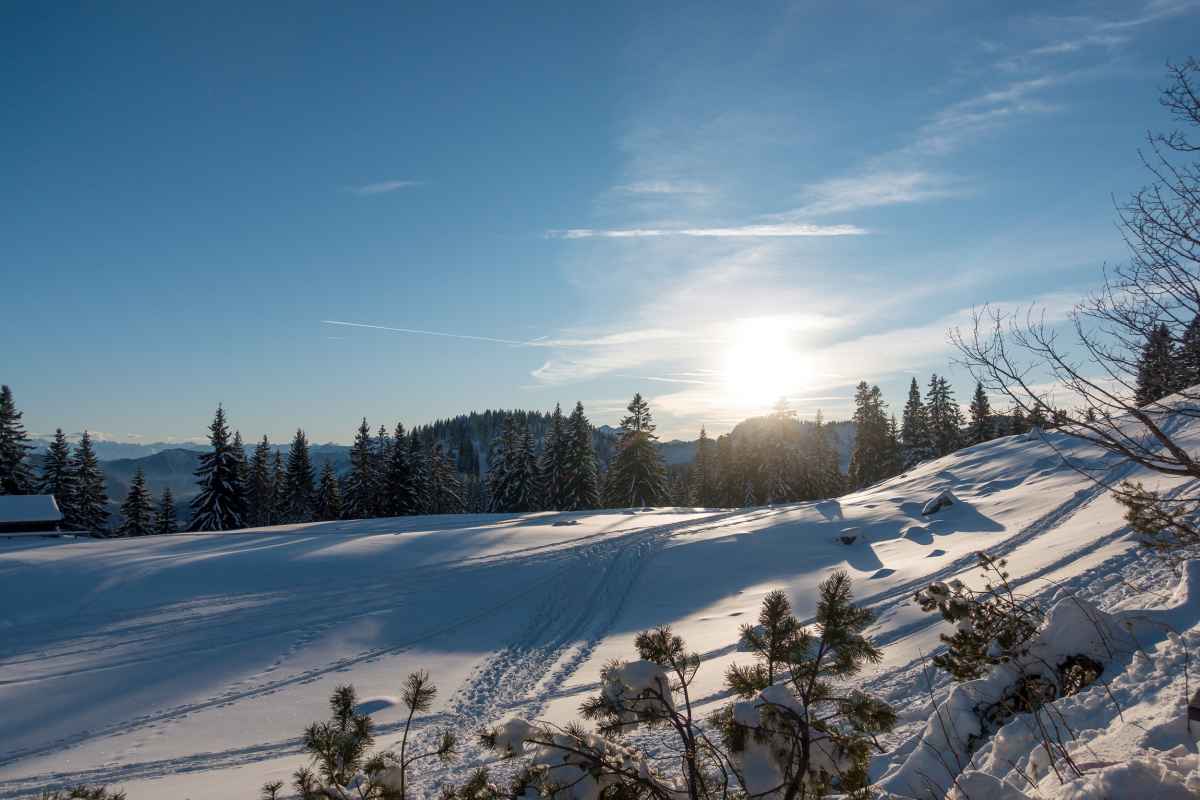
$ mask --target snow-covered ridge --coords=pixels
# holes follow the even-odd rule
[[[939,645],[940,617],[922,612],[911,596],[931,580],[977,581],[976,550],[1006,556],[1019,589],[1051,601],[1075,597],[1108,614],[1152,605],[1178,610],[1179,598],[1156,599],[1128,587],[1145,580],[1172,587],[1176,578],[1136,549],[1122,523],[1121,509],[1104,491],[1064,465],[1054,449],[1034,435],[991,441],[927,464],[863,492],[824,502],[734,511],[686,509],[382,519],[131,540],[7,542],[0,549],[0,798],[22,797],[48,786],[102,782],[125,788],[132,800],[145,797],[252,798],[265,780],[287,777],[303,760],[297,738],[304,724],[325,716],[332,687],[352,681],[364,699],[394,697],[407,671],[429,668],[442,691],[419,736],[450,724],[463,734],[511,718],[571,721],[581,700],[597,691],[601,667],[612,658],[633,659],[635,632],[667,622],[705,657],[697,685],[702,714],[727,702],[722,686],[724,669],[747,655],[737,651],[738,625],[752,618],[767,591],[783,588],[801,620],[814,614],[815,587],[835,567],[849,571],[857,599],[876,608],[880,619],[869,632],[884,646],[885,661],[861,682],[901,710],[901,724],[873,766],[873,775],[894,780],[917,750],[936,701],[947,703],[951,684],[923,659]],[[1181,720],[1178,661],[1197,641],[1191,628],[1147,642],[1109,686],[1129,688],[1126,717]],[[1092,748],[1113,754],[1126,744],[1148,770],[1186,767],[1172,730],[1137,739],[1097,711]],[[1000,780],[1019,791],[1001,763],[1015,730],[975,751],[973,766],[958,772],[974,781]],[[1155,479],[1052,431],[1049,444],[1118,478]],[[392,745],[403,719],[394,702],[373,705],[380,749]],[[458,765],[421,783],[425,790],[495,756],[472,749]],[[1059,702],[1085,716],[1098,700],[1090,690]],[[924,505],[947,490],[954,502],[926,516]],[[1091,766],[1087,778],[1100,778],[1106,767]]]

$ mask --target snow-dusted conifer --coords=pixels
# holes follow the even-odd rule
[[[1176,354],[1176,378],[1173,391],[1183,391],[1200,384],[1200,314],[1196,314],[1182,335]]]
[[[570,442],[567,424],[562,414],[560,405],[556,404],[555,409],[551,417],[550,426],[545,436],[540,464],[541,480],[544,496],[541,507],[548,510],[562,510],[566,502],[567,477],[566,473]]]
[[[210,451],[201,454],[196,472],[201,492],[191,502],[192,516],[189,531],[218,531],[243,527],[245,518],[244,495],[239,476],[240,462],[230,441],[228,428],[222,406],[219,404],[209,429]]]
[[[953,392],[945,378],[933,374],[931,378],[926,400],[927,415],[934,455],[938,457],[944,456],[958,449],[960,445],[962,421],[961,412],[953,396]]]
[[[272,453],[268,437],[264,435],[253,451],[247,472],[246,492],[247,502],[247,523],[254,526],[267,526],[273,523],[274,487],[272,472]]]
[[[629,413],[621,422],[622,431],[616,455],[610,467],[605,486],[605,502],[612,507],[628,507],[661,505],[667,501],[667,492],[665,468],[655,445],[654,425],[648,404],[638,392],[627,407]]]
[[[969,431],[970,443],[977,444],[988,441],[995,437],[995,427],[988,397],[981,383],[977,382],[975,393],[969,408],[970,414],[970,427]]]
[[[268,524],[274,525],[283,522],[287,517],[287,491],[288,479],[285,465],[281,452],[277,449],[272,456],[270,517]]]
[[[384,483],[386,515],[407,515],[417,513],[417,498],[410,468],[406,434],[402,424],[397,423],[393,438],[393,444]]]
[[[117,531],[117,535],[124,537],[146,536],[154,533],[153,524],[154,509],[150,493],[147,488],[143,469],[139,466],[134,473],[127,496],[120,509],[123,520]]]
[[[370,429],[364,416],[358,428],[349,454],[350,470],[346,476],[343,514],[348,519],[361,519],[371,517],[375,509],[377,483],[375,470],[377,463],[373,453]]]
[[[719,505],[716,489],[715,460],[715,445],[708,437],[704,426],[702,426],[697,444],[697,451],[692,470],[691,489],[691,502],[696,505],[704,507],[711,507]]]
[[[297,429],[289,450],[286,471],[286,478],[283,496],[284,518],[291,522],[305,522],[311,520],[315,498],[315,478],[306,435],[302,429]]]
[[[428,514],[432,503],[429,459],[423,443],[423,438],[420,431],[415,429],[409,434],[408,460],[413,500],[413,514]]]
[[[578,401],[566,424],[566,450],[562,496],[560,510],[572,511],[598,508],[600,504],[598,468],[592,438],[592,428],[584,412],[583,404]]]
[[[431,493],[432,513],[441,514],[462,513],[464,509],[463,488],[454,464],[446,455],[441,444],[436,443],[430,457]]]
[[[322,467],[314,504],[313,518],[318,521],[330,521],[339,519],[342,515],[342,502],[340,489],[337,476],[331,461],[326,460]]]
[[[32,493],[35,483],[29,461],[29,454],[32,449],[22,423],[22,413],[16,407],[10,387],[4,384],[0,389],[0,494],[10,494],[19,495]]]
[[[169,486],[164,488],[154,519],[153,528],[155,534],[169,534],[176,533],[178,529],[176,510],[172,492]]]
[[[913,378],[910,384],[908,397],[902,413],[902,421],[900,435],[906,466],[911,466],[933,457],[933,449],[926,408],[922,401],[920,390],[917,381]]]
[[[39,488],[40,493],[54,496],[59,507],[65,518],[70,519],[74,516],[71,508],[76,482],[71,456],[70,446],[62,429],[58,428],[42,460]]]
[[[1141,352],[1137,365],[1135,400],[1138,406],[1144,406],[1158,401],[1175,390],[1178,379],[1175,347],[1169,328],[1164,324],[1160,324],[1151,330]]]
[[[102,534],[107,530],[107,524],[110,515],[104,477],[92,446],[89,433],[85,430],[75,450],[73,462],[73,470],[75,474],[75,491],[70,505],[73,516],[67,520],[71,527]]]
[[[373,442],[371,450],[372,473],[371,507],[371,516],[378,517],[388,516],[390,504],[387,495],[386,475],[388,466],[391,461],[394,444],[385,425],[380,425]]]

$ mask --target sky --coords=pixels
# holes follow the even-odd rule
[[[856,382],[878,383],[897,414],[911,379],[947,373],[963,403],[974,388],[946,336],[981,304],[1039,305],[1059,317],[1124,254],[1113,203],[1149,181],[1137,158],[1148,130],[1171,126],[1158,100],[1167,61],[1200,54],[1200,3],[1189,0],[1038,3],[946,2],[902,3],[193,4],[6,4],[0,11],[0,273],[0,382],[10,384],[30,432],[91,430],[117,441],[172,441],[202,436],[218,402],[245,437],[286,441],[301,426],[313,441],[349,441],[364,414],[372,425],[416,424],[482,408],[548,409],[582,400],[594,423],[616,423],[634,391],[647,396],[664,438],[722,432],[784,399],[801,417],[849,418]]]

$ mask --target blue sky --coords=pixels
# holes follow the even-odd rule
[[[1157,102],[1166,60],[1196,55],[1200,6],[1186,0],[1140,2],[991,3],[441,4],[122,5],[116,8],[10,5],[0,12],[0,85],[6,113],[0,136],[3,371],[33,432],[90,429],[120,440],[198,437],[220,401],[246,437],[285,439],[300,425],[317,441],[349,441],[358,418],[411,424],[482,407],[547,408],[583,400],[595,422],[614,422],[634,390],[649,396],[664,435],[694,436],[702,423],[718,433],[785,396],[801,414],[845,418],[856,381],[878,382],[897,411],[912,373],[950,372],[961,400],[972,387],[950,360],[946,331],[978,304],[1039,302],[1059,314],[1123,254],[1112,202],[1147,181],[1136,156],[1147,129],[1169,125]]]

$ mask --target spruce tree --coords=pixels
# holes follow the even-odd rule
[[[917,381],[913,378],[910,384],[908,398],[902,413],[902,422],[900,436],[904,452],[906,466],[912,466],[934,456],[929,427],[929,422],[925,406],[922,401]]]
[[[201,492],[191,501],[192,519],[188,529],[194,531],[219,531],[243,527],[245,518],[244,494],[239,475],[241,460],[234,451],[222,406],[219,404],[209,429],[210,451],[201,454],[196,474]]]
[[[583,403],[578,402],[566,422],[566,448],[563,486],[560,510],[571,511],[594,509],[600,506],[598,466],[593,444],[592,427],[585,414]]]
[[[409,515],[417,513],[417,496],[410,469],[406,435],[402,424],[397,423],[393,438],[393,446],[385,480],[385,503],[388,515]]]
[[[1181,338],[1179,347],[1176,354],[1175,380],[1173,390],[1177,392],[1187,390],[1200,384],[1200,314],[1197,314],[1186,328]]]
[[[137,467],[130,485],[128,494],[120,509],[123,520],[117,531],[117,536],[128,537],[145,536],[154,533],[153,523],[154,509],[150,493],[147,488],[144,473],[141,467]]]
[[[514,460],[517,432],[514,419],[508,415],[504,420],[499,435],[494,438],[489,449],[487,480],[487,485],[489,502],[488,507],[491,512],[508,512],[510,503],[510,473]]]
[[[927,414],[934,454],[938,458],[955,451],[960,445],[962,419],[958,405],[954,402],[952,390],[945,379],[934,374],[931,379],[927,397]]]
[[[34,491],[35,483],[29,461],[29,453],[33,449],[22,423],[22,412],[17,410],[10,387],[4,384],[0,389],[0,494],[24,495]]]
[[[388,516],[390,504],[387,497],[386,472],[391,461],[394,445],[388,431],[384,425],[380,425],[375,437],[371,451],[372,469],[371,516],[376,517]]]
[[[970,431],[969,435],[971,444],[977,444],[988,441],[995,437],[994,422],[991,412],[989,400],[983,388],[981,383],[977,382],[975,393],[969,409],[970,415]]]
[[[306,436],[302,429],[297,429],[289,450],[286,471],[286,480],[283,501],[285,519],[290,522],[306,522],[312,519],[315,496],[315,479]]]
[[[346,477],[344,504],[344,514],[347,519],[361,519],[371,517],[377,504],[375,499],[377,484],[375,469],[377,464],[372,448],[370,429],[364,416],[357,430],[350,452],[350,470]]]
[[[856,488],[865,487],[893,474],[894,458],[885,406],[879,386],[870,386],[863,380],[856,388],[854,421],[856,426],[855,441],[849,468],[849,477],[851,485]]]
[[[73,518],[72,504],[75,491],[76,481],[69,444],[61,428],[58,428],[42,460],[39,488],[40,493],[54,496],[57,504],[66,519]]]
[[[323,464],[321,472],[314,505],[313,518],[318,521],[330,521],[340,519],[342,515],[342,502],[340,489],[336,473],[331,462],[327,459]]]
[[[165,487],[154,519],[154,534],[172,534],[178,531],[176,512],[173,495],[169,487]]]
[[[462,484],[458,476],[454,461],[446,456],[441,444],[437,443],[434,447],[430,457],[432,513],[441,514],[461,513],[465,510]]]
[[[712,507],[720,504],[716,496],[716,484],[714,443],[708,438],[705,427],[702,426],[697,444],[697,451],[692,470],[691,491],[691,503],[703,507]]]
[[[432,504],[429,460],[423,442],[423,438],[419,430],[415,429],[409,435],[408,459],[410,476],[413,492],[414,514],[427,514]]]
[[[106,533],[108,520],[110,515],[104,477],[93,449],[89,433],[85,429],[79,443],[76,447],[72,466],[75,476],[75,492],[71,504],[71,509],[74,516],[68,520],[72,527],[100,534]]]
[[[1135,401],[1138,406],[1144,406],[1158,401],[1174,391],[1178,378],[1176,374],[1177,362],[1174,343],[1169,328],[1164,324],[1160,324],[1151,330],[1144,345],[1137,363],[1137,378],[1135,394]]]
[[[280,450],[275,450],[272,460],[270,514],[269,524],[274,525],[279,524],[287,519],[287,496],[288,478],[285,465]]]
[[[239,430],[235,430],[231,446],[232,452],[236,461],[236,472],[237,478],[236,485],[241,494],[240,501],[242,509],[248,509],[248,501],[249,465],[243,440]],[[248,513],[244,513],[244,520],[248,521],[249,517]]]
[[[251,526],[267,526],[273,523],[274,491],[271,460],[272,454],[268,438],[265,434],[253,451],[247,472],[246,492],[247,502],[247,521]]]
[[[566,477],[568,451],[570,446],[568,429],[559,404],[556,404],[554,412],[551,416],[550,427],[545,436],[540,464],[541,480],[544,496],[540,505],[545,510],[562,510],[566,502],[567,475]]]
[[[606,480],[605,501],[610,507],[629,507],[663,505],[667,500],[667,492],[665,468],[655,445],[654,424],[649,406],[638,392],[627,407],[629,413],[621,422],[621,433],[617,451]]]

